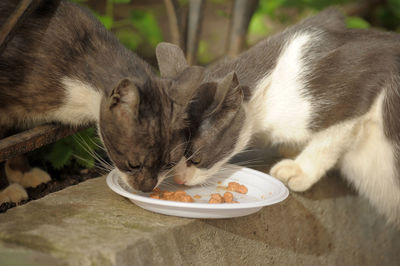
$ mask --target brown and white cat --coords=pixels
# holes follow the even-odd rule
[[[186,108],[203,75],[202,67],[187,67],[173,78],[160,78],[150,65],[128,50],[85,9],[67,1],[42,1],[39,7],[18,28],[14,37],[0,56],[0,135],[4,136],[9,129],[21,129],[48,122],[58,122],[72,126],[88,124],[95,124],[111,159],[130,185],[137,189],[151,191],[158,181],[158,176],[166,175],[172,166],[182,158],[185,148]],[[0,1],[0,26],[16,8],[19,1]],[[18,201],[12,197],[13,192],[8,189],[0,194],[0,199]],[[18,179],[29,179],[29,176],[20,175]],[[45,181],[49,178],[43,177]]]
[[[301,147],[301,153],[294,159],[284,159],[271,168],[271,174],[283,181],[294,191],[305,191],[318,181],[330,168],[338,167],[346,179],[382,213],[393,223],[400,224],[400,118],[398,114],[400,107],[400,35],[394,33],[365,30],[347,29],[342,16],[338,11],[329,9],[259,43],[236,58],[223,60],[207,68],[205,80],[211,84],[213,80],[227,79],[232,81],[227,93],[221,91],[216,87],[209,92],[201,87],[195,99],[202,104],[193,103],[189,111],[193,126],[189,134],[191,138],[186,155],[177,165],[175,178],[177,182],[192,185],[204,182],[234,155],[243,150],[255,133],[261,133],[273,143],[287,143]],[[171,61],[163,50],[170,50],[169,54],[178,54],[179,47],[161,43],[157,49],[158,62]],[[244,96],[238,83],[249,87],[252,95],[247,102]]]

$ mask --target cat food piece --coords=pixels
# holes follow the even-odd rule
[[[163,198],[168,198],[173,196],[176,192],[166,191],[162,191],[162,194]]]
[[[233,201],[233,194],[229,192],[225,192],[223,196],[224,202],[228,203],[232,203]]]
[[[228,185],[227,189],[231,191],[237,192],[242,194],[246,194],[248,191],[247,187],[236,182],[229,182]]]
[[[211,197],[208,203],[213,204],[219,204],[224,203],[224,198],[218,193],[213,193],[215,194],[211,194]]]
[[[164,200],[176,201],[181,202],[194,202],[193,198],[189,195],[187,195],[185,191],[180,191],[172,192],[170,191],[152,190],[156,193],[151,193],[150,196],[152,198]]]
[[[193,196],[193,198],[198,199],[202,198],[201,197],[201,196],[197,194]]]
[[[160,199],[160,194],[158,193],[151,193],[150,196],[150,198],[159,199]]]
[[[208,203],[213,204],[231,203],[238,203],[238,202],[233,200],[233,194],[229,192],[225,192],[223,196],[222,197],[219,193],[211,194],[211,197]]]

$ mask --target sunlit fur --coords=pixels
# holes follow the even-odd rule
[[[335,167],[339,168],[347,180],[365,197],[393,224],[400,225],[400,186],[399,182],[400,122],[396,113],[400,105],[399,83],[400,67],[400,36],[390,33],[369,31],[347,30],[339,23],[340,17],[329,11],[286,31],[280,36],[264,42],[241,55],[238,60],[227,60],[216,67],[210,66],[212,70],[220,75],[235,70],[241,83],[251,84],[253,94],[250,101],[243,103],[246,108],[246,121],[238,140],[232,138],[231,145],[235,146],[234,151],[215,163],[212,167],[202,169],[186,163],[190,156],[180,161],[175,178],[177,182],[190,185],[203,183],[236,153],[242,151],[250,141],[253,134],[264,135],[271,143],[293,145],[302,149],[299,155],[293,159],[284,159],[271,168],[271,174],[286,183],[292,191],[305,191],[317,182],[329,170]],[[257,74],[263,70],[263,66],[255,63],[264,54],[277,63],[269,63],[266,59],[263,75]],[[283,43],[280,48],[273,47],[279,42]],[[330,20],[334,23],[325,23]],[[253,79],[249,80],[251,74]]]

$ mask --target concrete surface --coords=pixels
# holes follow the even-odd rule
[[[330,174],[307,193],[299,194],[292,193],[283,203],[263,208],[260,212],[246,217],[220,220],[199,220],[165,216],[149,212],[140,208],[108,189],[104,177],[93,179],[0,214],[0,265],[257,265],[400,265],[400,233],[385,224],[383,217],[378,216],[365,200],[355,195],[335,174]]]

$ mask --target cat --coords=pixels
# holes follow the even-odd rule
[[[193,125],[187,134],[191,139],[184,156],[175,168],[175,179],[177,183],[191,185],[202,183],[219,170],[234,155],[246,148],[255,134],[261,134],[273,144],[291,144],[302,150],[295,159],[282,159],[270,169],[271,175],[285,182],[292,191],[304,192],[313,185],[330,169],[339,168],[342,174],[378,211],[386,216],[389,223],[400,225],[400,119],[398,115],[400,108],[400,34],[370,30],[348,29],[342,14],[335,9],[328,9],[260,42],[237,57],[224,59],[206,68],[204,83],[227,79],[232,82],[227,92],[215,86],[209,89],[200,86],[189,110],[189,119]],[[179,47],[163,43],[156,48],[158,62],[172,61],[164,50],[170,50],[169,54],[179,54]]]
[[[169,173],[171,167],[175,165],[184,154],[185,146],[185,130],[187,123],[187,111],[188,105],[204,74],[204,68],[195,66],[186,67],[175,77],[160,77],[155,69],[121,44],[88,10],[68,1],[43,1],[16,31],[15,35],[0,55],[0,135],[5,136],[9,129],[23,129],[44,123],[54,122],[72,126],[87,125],[95,125],[111,160],[117,168],[125,181],[136,190],[149,191]],[[17,7],[18,1],[0,1],[0,26]],[[19,201],[8,194],[15,186],[0,193],[0,199]],[[14,163],[8,163],[8,174],[18,168],[13,166],[23,161],[17,157]],[[25,169],[17,179],[25,179],[30,177],[23,175],[30,169]],[[49,177],[44,177],[43,181],[48,181]]]

